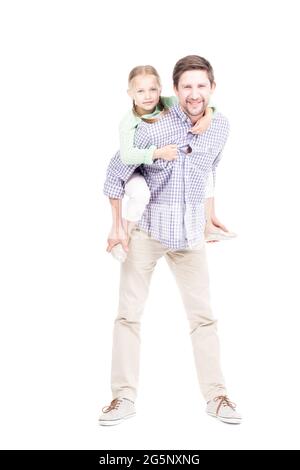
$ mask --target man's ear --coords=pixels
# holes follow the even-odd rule
[[[173,89],[175,94],[178,98],[178,90],[176,86],[174,84]]]
[[[216,86],[216,82],[213,82],[211,86],[211,94],[214,93]]]

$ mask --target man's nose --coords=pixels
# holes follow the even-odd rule
[[[195,99],[195,100],[199,98],[199,91],[196,87],[195,89],[192,89],[191,92],[191,99]]]

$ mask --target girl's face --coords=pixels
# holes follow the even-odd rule
[[[160,86],[157,79],[154,75],[149,75],[141,74],[143,75],[138,75],[131,81],[129,90],[128,91],[129,96],[132,98],[136,106],[136,110],[140,115],[147,114],[151,113],[155,108],[159,101],[161,90]]]

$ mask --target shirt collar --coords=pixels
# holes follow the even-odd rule
[[[192,123],[190,119],[187,115],[182,109],[179,104],[176,104],[173,108],[175,111],[177,115],[178,115],[182,122],[185,122],[192,126]]]

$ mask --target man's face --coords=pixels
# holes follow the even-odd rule
[[[177,97],[178,97],[179,103],[182,109],[190,118],[194,124],[203,114],[209,102],[210,97],[215,89],[215,83],[211,85],[206,70],[191,70],[183,73],[179,79],[178,88],[173,87]]]

